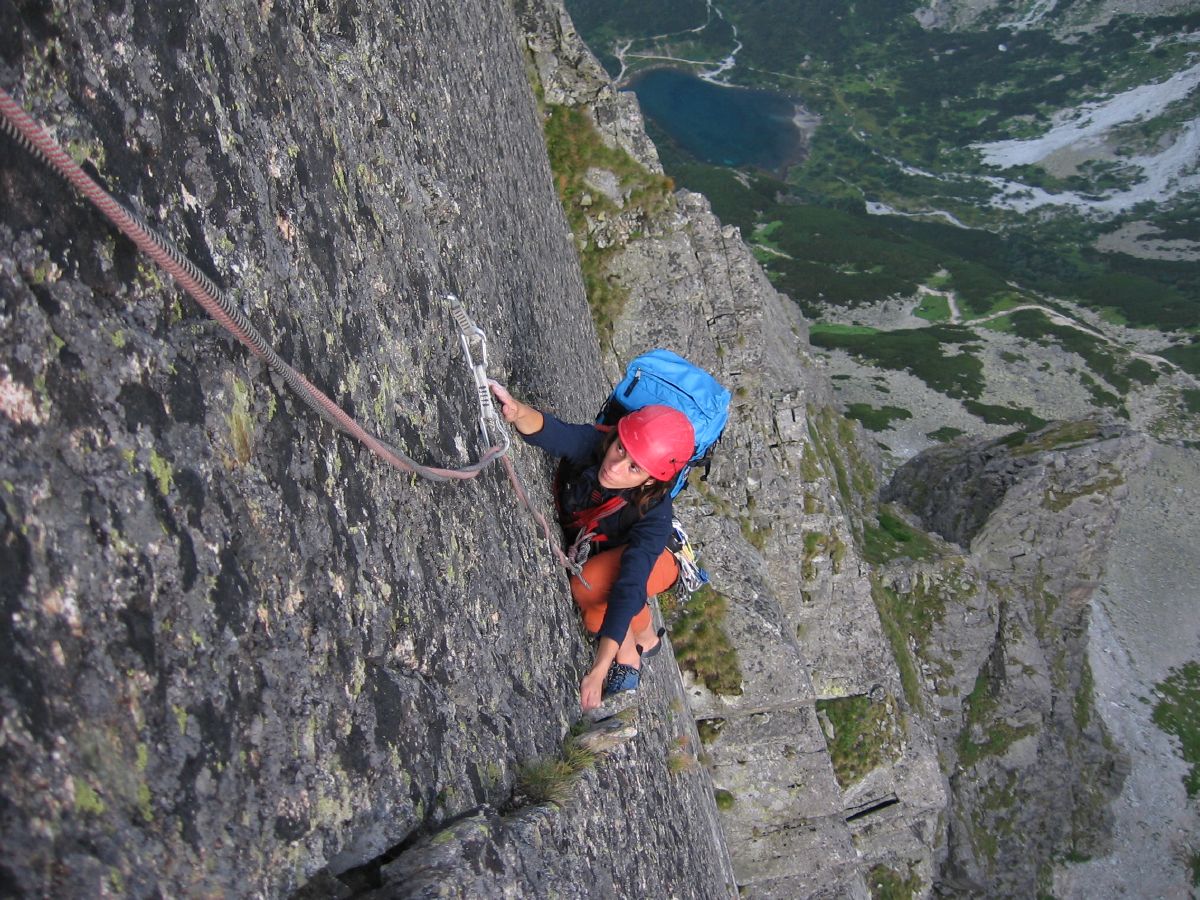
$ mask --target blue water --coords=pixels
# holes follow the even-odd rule
[[[797,159],[801,134],[793,123],[794,103],[782,95],[766,91],[721,87],[675,69],[653,69],[631,81],[630,88],[636,93],[643,112],[693,156],[713,164],[734,167],[750,166],[778,172]]]

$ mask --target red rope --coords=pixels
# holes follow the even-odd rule
[[[60,174],[169,275],[216,321],[287,382],[300,398],[324,419],[363,443],[367,448],[393,467],[436,481],[471,479],[496,459],[500,458],[516,495],[540,527],[555,558],[571,572],[578,574],[579,568],[568,559],[557,542],[545,517],[534,509],[504,448],[491,446],[475,464],[458,469],[424,466],[365,430],[360,424],[278,355],[231,300],[183,254],[108,194],[70,158],[44,127],[29,116],[4,89],[0,87],[0,126]]]
[[[459,469],[423,466],[367,431],[338,405],[282,359],[262,338],[242,313],[216,285],[176,248],[144,224],[98,185],[62,148],[42,125],[29,116],[4,89],[0,87],[0,111],[4,118],[5,130],[53,168],[178,283],[210,316],[282,377],[311,408],[336,427],[353,436],[379,457],[397,469],[437,481],[474,478],[485,467],[504,453],[500,447],[491,447],[476,464]]]

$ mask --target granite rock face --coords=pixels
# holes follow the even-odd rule
[[[556,753],[577,709],[577,679],[590,658],[562,577],[496,467],[469,484],[432,484],[395,472],[310,413],[104,222],[6,136],[0,136],[0,483],[4,667],[0,680],[4,768],[0,882],[18,895],[286,894],[322,872],[336,876],[464,816],[508,815],[520,764]],[[248,2],[213,0],[196,5],[65,2],[0,6],[0,81],[120,198],[172,238],[228,291],[285,358],[368,425],[422,461],[462,465],[480,453],[474,392],[444,295],[455,291],[490,337],[491,374],[531,401],[581,420],[595,409],[605,389],[571,238],[552,188],[538,114],[511,10],[504,3]],[[613,860],[609,882],[617,892],[663,895],[695,880],[694,896],[724,895],[731,879],[703,773],[664,778],[663,758],[679,733],[665,685],[640,759],[595,774],[594,802],[581,811],[537,813],[509,829],[542,829],[541,844],[487,861],[496,891],[538,875],[547,891],[579,891],[578,872],[597,854]],[[548,462],[521,445],[512,454],[538,506],[548,511]],[[622,812],[654,803],[657,825],[628,829]]]
[[[873,566],[860,547],[875,510],[878,463],[853,424],[838,416],[797,308],[774,291],[735,229],[722,227],[703,198],[684,191],[656,218],[626,207],[615,173],[589,169],[585,189],[621,211],[572,236],[548,170],[538,98],[585,109],[605,142],[660,172],[633,96],[615,92],[556,0],[413,3],[208,0],[194,7],[58,1],[0,7],[0,81],[115,193],[172,238],[229,292],[283,356],[368,425],[422,461],[462,465],[480,454],[473,391],[445,294],[457,293],[489,337],[490,372],[525,400],[579,422],[591,417],[627,359],[652,346],[670,347],[710,370],[734,392],[734,412],[707,485],[685,493],[677,506],[729,606],[725,626],[742,662],[741,693],[718,695],[677,667],[669,649],[650,664],[636,715],[575,783],[566,807],[530,804],[518,781],[526,762],[555,758],[578,712],[577,683],[591,657],[561,573],[497,468],[466,484],[434,484],[397,473],[324,424],[61,184],[0,135],[0,593],[4,644],[0,885],[26,895],[513,896],[868,897],[880,868],[915,879],[919,892],[1027,891],[1053,852],[1102,845],[1102,806],[1121,773],[1088,704],[1081,650],[1087,600],[1137,438],[1096,429],[952,448],[899,473],[889,495],[947,538],[938,561]],[[869,701],[885,713],[890,753],[852,780],[834,769],[828,703]],[[938,600],[929,633],[909,637],[923,680],[907,685],[876,608],[881,590]],[[585,301],[576,250],[615,247],[607,275],[628,297],[600,350]],[[511,454],[537,508],[549,514],[550,462],[520,443]],[[1076,814],[1056,823],[1038,792]],[[718,812],[714,788],[735,801]]]
[[[884,495],[907,506],[930,528],[963,545],[960,553],[947,553],[934,563],[896,563],[880,576],[901,601],[924,610],[931,627],[915,642],[926,706],[950,783],[949,834],[940,885],[950,894],[976,896],[1030,896],[1051,889],[1055,860],[1102,855],[1111,837],[1111,801],[1119,792],[1128,764],[1093,708],[1092,676],[1086,659],[1091,600],[1101,576],[1129,473],[1144,463],[1150,446],[1144,437],[1115,426],[1059,422],[1035,433],[990,441],[967,441],[925,452],[899,469]],[[977,522],[977,505],[987,506],[986,522]]]

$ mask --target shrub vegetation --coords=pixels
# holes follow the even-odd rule
[[[1161,697],[1153,709],[1152,720],[1162,731],[1176,736],[1180,741],[1183,759],[1191,766],[1184,780],[1189,798],[1195,798],[1200,792],[1200,662],[1192,661],[1180,667],[1170,669],[1167,678],[1156,685],[1157,692]]]
[[[810,339],[813,346],[843,350],[862,360],[891,370],[906,371],[923,380],[933,389],[955,398],[978,398],[983,388],[982,364],[970,350],[961,347],[977,337],[970,331],[960,326],[938,325],[920,329],[902,329],[884,332],[850,332],[818,324],[811,327]],[[946,354],[945,345],[959,345],[959,352]]]
[[[722,626],[727,611],[727,599],[706,584],[693,594],[687,604],[681,604],[670,594],[661,595],[662,608],[670,633],[675,656],[680,666],[690,672],[714,694],[732,696],[742,694],[742,674],[737,654]]]

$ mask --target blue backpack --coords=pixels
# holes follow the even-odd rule
[[[731,394],[707,372],[669,350],[656,349],[636,357],[627,366],[625,377],[616,386],[596,417],[597,424],[611,426],[623,415],[651,404],[667,405],[685,413],[695,432],[696,447],[693,457],[679,474],[670,492],[673,499],[687,483],[687,476],[691,469],[703,464],[705,479],[711,464],[712,448],[720,438],[727,422]]]

